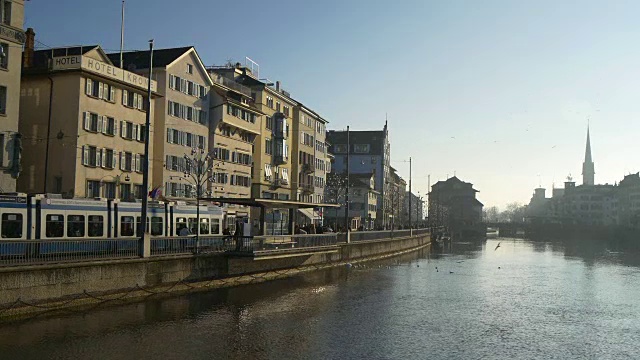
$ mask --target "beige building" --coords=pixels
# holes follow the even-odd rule
[[[209,144],[209,93],[212,82],[201,60],[193,47],[174,48],[153,50],[153,79],[157,81],[158,92],[162,97],[162,101],[156,101],[154,109],[155,116],[154,121],[155,130],[153,140],[154,154],[152,158],[154,171],[150,181],[151,188],[162,186],[164,197],[171,199],[184,199],[196,197],[197,182],[189,176],[185,176],[185,171],[189,171],[185,156],[192,159],[196,156],[206,155],[210,149]],[[136,51],[123,53],[124,68],[142,75],[149,75],[149,51]],[[115,64],[119,64],[120,53],[108,55]],[[202,195],[205,195],[207,186],[206,181],[202,184]],[[206,180],[207,175],[200,177]]]
[[[24,0],[0,0],[0,125],[0,185],[0,192],[14,192],[16,188],[16,180],[20,174],[21,166],[20,161],[22,144],[23,140],[18,128],[19,112],[21,63],[22,46],[25,42],[25,34],[22,29],[24,17]]]
[[[25,48],[21,86],[20,115],[19,129],[23,136],[23,170],[18,181],[18,191],[30,193],[60,193],[67,197],[100,197],[130,200],[141,197],[147,192],[142,190],[142,167],[144,156],[144,130],[146,115],[147,78],[116,67],[99,46],[84,46],[35,51],[30,47]],[[152,122],[149,136],[154,137],[154,127]],[[156,82],[152,80],[151,87],[155,94]],[[149,170],[153,174],[153,163],[149,162]],[[153,144],[150,144],[150,154],[153,154]],[[26,44],[34,44],[31,37]]]
[[[315,112],[299,102],[294,109],[292,139],[292,172],[293,176],[292,197],[298,201],[312,203],[323,203],[327,171],[329,167],[327,164],[328,160],[326,149],[326,125],[327,121]],[[299,219],[298,223],[311,223],[319,224],[322,218],[321,213],[313,209],[299,209],[300,214],[308,219]]]
[[[247,199],[251,197],[252,169],[254,162],[254,142],[259,135],[264,114],[258,109],[253,100],[251,89],[235,81],[237,76],[242,75],[242,70],[232,67],[210,67],[209,71],[213,84],[211,93],[210,110],[212,120],[209,139],[213,156],[216,162],[213,173],[213,181],[210,189],[213,197],[222,198],[243,198]],[[250,207],[232,204],[223,204],[226,215],[226,226],[232,232],[235,228],[235,218],[245,218],[250,216]]]
[[[248,68],[236,64],[213,69],[214,72],[250,90],[252,99],[246,99],[253,109],[262,115],[262,121],[256,122],[258,126],[253,143],[253,166],[251,190],[251,197],[264,199],[295,200],[292,196],[292,183],[297,179],[291,176],[292,172],[292,140],[291,136],[294,111],[297,102],[290,97],[289,93],[280,88],[279,82],[273,84],[259,80]],[[271,208],[266,210],[264,218],[266,225],[266,233],[270,234],[282,232],[287,232],[289,213],[288,209]],[[259,214],[251,214],[253,223],[257,222]]]

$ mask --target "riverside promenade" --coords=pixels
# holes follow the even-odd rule
[[[428,247],[430,243],[429,229],[359,232],[304,235],[244,237],[201,237],[198,241],[193,237],[151,238],[151,257],[142,258],[137,256],[138,240],[109,240],[97,242],[93,240],[5,242],[0,245],[0,319],[9,319],[34,314],[57,312],[72,307],[94,306],[106,302],[139,301],[149,296],[197,291],[261,282],[288,277],[299,273],[396,256]]]

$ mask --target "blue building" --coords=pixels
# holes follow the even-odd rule
[[[335,156],[332,165],[332,173],[346,173],[347,155],[349,153],[349,172],[353,174],[374,174],[375,191],[379,193],[377,201],[378,205],[376,216],[377,221],[376,226],[386,226],[387,214],[391,209],[389,194],[390,168],[390,147],[387,123],[385,122],[384,129],[376,131],[349,131],[349,138],[350,150],[347,152],[347,132],[331,130],[327,134],[327,141],[330,145],[329,152]]]

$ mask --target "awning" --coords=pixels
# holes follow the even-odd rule
[[[301,208],[297,210],[311,220],[316,220],[320,218],[321,217],[317,216],[315,210],[312,208]]]
[[[337,204],[311,203],[288,200],[267,199],[259,198],[208,198],[200,198],[201,201],[205,201],[218,202],[224,204],[231,204],[244,205],[252,207],[271,208],[291,208],[295,209],[308,208],[338,208],[341,206]]]

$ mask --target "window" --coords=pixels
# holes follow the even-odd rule
[[[136,199],[142,199],[144,193],[143,190],[143,186],[141,185],[134,185],[134,195]]]
[[[121,184],[120,187],[120,199],[124,200],[128,200],[131,199],[131,188],[130,184]]]
[[[83,237],[85,233],[85,216],[81,215],[69,215],[67,218],[67,237]]]
[[[132,153],[128,152],[121,152],[120,155],[120,169],[124,171],[131,171],[135,168],[133,163],[135,158]]]
[[[86,166],[97,167],[102,166],[102,159],[101,152],[94,146],[88,146],[84,145],[86,146],[82,146],[82,164]]]
[[[220,219],[211,219],[211,234],[219,234],[220,232]]]
[[[22,233],[23,215],[15,213],[2,213],[1,238],[22,238]]]
[[[266,127],[268,130],[272,130],[273,128],[273,118],[268,116],[266,118]]]
[[[187,64],[187,73],[192,74],[193,74],[193,65],[191,64]]]
[[[99,215],[89,215],[88,218],[88,236],[91,237],[102,237],[104,234],[104,217]]]
[[[336,144],[334,147],[334,152],[337,153],[346,153],[347,151],[347,146],[344,144]]]
[[[115,119],[112,117],[103,116],[102,122],[102,133],[104,134],[113,136],[116,135],[117,129],[116,130],[117,127]]]
[[[283,114],[287,117],[289,117],[290,112],[290,108],[287,106],[283,106]]]
[[[12,5],[11,1],[4,0],[2,6],[2,23],[6,24],[7,25],[11,25],[11,5]]]
[[[89,198],[96,198],[100,197],[100,181],[90,180],[87,181],[87,186],[86,197]]]
[[[265,174],[265,179],[270,181],[272,178],[272,169],[270,164],[265,164],[265,170],[264,168]]]
[[[133,236],[134,234],[134,217],[132,216],[123,216],[121,217],[120,228],[120,236]]]
[[[1,168],[4,164],[4,134],[0,134],[0,166]]]
[[[191,234],[196,234],[197,228],[197,223],[196,221],[197,219],[193,217],[189,217],[191,218],[188,218],[188,227]]]
[[[0,86],[0,113],[1,115],[5,115],[6,114],[7,98],[6,100],[7,94],[7,87],[5,86]]]
[[[161,217],[151,217],[151,235],[163,235],[163,218]]]
[[[105,182],[104,185],[104,197],[108,199],[115,199],[116,191],[116,186],[115,182]]]
[[[268,96],[266,98],[267,106],[272,109],[274,108],[274,99],[272,97]]]
[[[279,111],[281,110],[281,106],[280,102],[276,102],[276,111],[280,112]]]
[[[186,222],[186,218],[180,217],[176,219],[176,235],[179,234],[180,230],[181,230],[186,227],[187,227]]]
[[[102,121],[102,117],[97,114],[88,112],[84,112],[84,124],[83,128],[88,131],[95,132],[102,132],[102,127],[103,123]]]
[[[268,155],[272,155],[273,153],[273,143],[271,139],[266,139],[265,142],[265,153]]]
[[[209,234],[210,230],[209,218],[201,218],[200,221],[200,234]]]
[[[46,216],[46,237],[50,238],[59,237],[63,237],[64,233],[64,215],[50,215],[52,214]]]
[[[6,43],[0,43],[0,52],[1,50],[3,55],[4,54],[0,59],[0,68],[5,69],[9,68],[8,67],[9,49],[9,45]]]
[[[355,144],[354,147],[354,153],[368,153],[370,148],[369,144]]]

